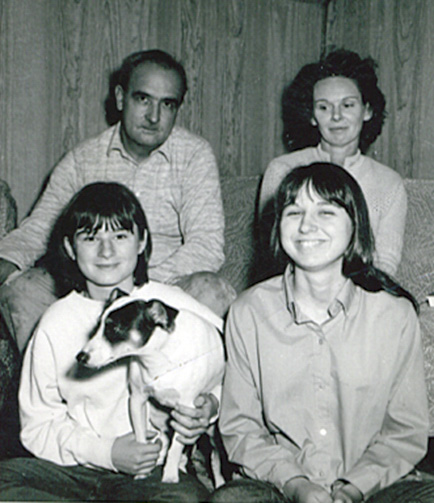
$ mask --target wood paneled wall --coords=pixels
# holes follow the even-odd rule
[[[434,178],[434,31],[432,27],[434,20],[434,2],[430,0],[331,0],[328,6],[326,36],[326,43],[354,50],[365,56],[370,55],[377,61],[380,86],[386,97],[388,116],[382,134],[371,148],[371,155],[379,160],[395,169],[404,176],[414,178]]]
[[[158,47],[170,52],[184,63],[189,79],[189,91],[179,117],[180,123],[207,138],[214,147],[223,175],[253,174],[262,172],[270,160],[283,151],[281,142],[280,99],[282,88],[304,63],[317,59],[321,50],[325,10],[323,1],[269,0],[0,0],[0,177],[8,182],[17,201],[21,218],[26,213],[35,199],[47,174],[63,154],[81,140],[97,133],[105,128],[104,107],[110,73],[119,66],[123,58],[133,51]]]

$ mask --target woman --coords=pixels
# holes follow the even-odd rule
[[[409,473],[425,454],[428,434],[428,415],[421,346],[415,303],[409,294],[373,265],[373,242],[366,203],[359,186],[344,169],[328,163],[318,163],[292,170],[282,182],[276,198],[272,242],[276,255],[285,256],[287,265],[285,273],[258,284],[240,296],[230,309],[226,334],[228,357],[219,425],[229,459],[240,467],[241,473],[248,478],[246,482],[237,481],[217,491],[211,501],[266,501],[268,496],[250,497],[261,493],[261,486],[269,494],[271,484],[294,503],[357,503],[375,494],[372,501],[407,501],[395,496],[412,485],[427,492],[427,485],[418,480],[394,483]],[[432,501],[433,491],[428,499],[420,495],[420,503]]]
[[[374,62],[371,58],[361,59],[356,53],[345,50],[338,50],[328,54],[318,62],[304,66],[284,92],[283,101],[284,142],[291,153],[276,158],[268,166],[263,179],[260,197],[260,210],[263,220],[263,227],[267,228],[267,214],[271,208],[272,200],[282,179],[294,167],[315,162],[331,162],[345,168],[357,181],[361,187],[368,205],[371,223],[376,242],[374,261],[377,267],[392,275],[396,272],[401,256],[407,206],[407,199],[402,179],[397,172],[364,155],[368,148],[380,134],[385,116],[385,99],[378,86]]]

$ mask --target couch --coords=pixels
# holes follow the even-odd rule
[[[429,399],[430,421],[430,435],[434,437],[434,307],[429,307],[426,299],[428,294],[434,292],[434,180],[416,180],[406,179],[405,184],[409,201],[402,259],[396,278],[398,282],[412,293],[420,304],[420,319],[425,359],[426,380]],[[258,275],[254,268],[261,268],[261,263],[253,260],[255,253],[256,219],[255,212],[260,180],[260,176],[241,176],[237,177],[223,177],[222,182],[222,191],[226,222],[225,241],[226,261],[221,271],[222,275],[229,280],[239,293],[250,285]],[[16,218],[15,204],[6,185],[0,181],[0,236],[3,229],[10,230],[14,226]],[[11,361],[4,358],[0,361],[0,374],[5,373],[11,380],[13,375]],[[14,356],[9,349],[10,359]],[[0,337],[0,349],[3,342]],[[23,317],[22,310],[19,317]]]
[[[395,279],[405,288],[413,294],[420,306],[420,321],[425,360],[425,370],[429,401],[430,419],[430,435],[434,437],[434,307],[428,307],[427,295],[434,292],[434,180],[419,180],[405,179],[405,185],[409,200],[402,259]],[[233,285],[239,293],[251,284],[255,272],[252,267],[262,267],[252,260],[255,248],[256,222],[255,211],[260,180],[260,176],[243,176],[222,178],[222,191],[226,222],[226,262],[221,272]]]

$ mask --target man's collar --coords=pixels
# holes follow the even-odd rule
[[[121,135],[121,123],[120,121],[114,126],[112,136],[109,142],[107,150],[107,156],[109,156],[112,151],[118,151],[125,158],[130,159],[136,162],[132,156],[128,153],[124,146],[122,142]],[[158,153],[162,154],[170,163],[170,148],[172,133],[176,126],[175,126],[169,136],[163,144],[152,152],[151,155]]]

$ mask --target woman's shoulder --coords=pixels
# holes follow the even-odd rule
[[[393,185],[404,186],[403,178],[401,176],[397,171],[387,166],[372,158],[367,156],[363,156],[366,164],[368,165],[369,169],[375,172],[375,179],[376,183],[381,182],[384,186]]]
[[[304,164],[309,164],[317,160],[317,147],[306,147],[306,148],[294,151],[287,154],[280,155],[272,160],[269,164],[266,170],[272,170],[284,167],[291,169]]]
[[[238,311],[251,308],[257,312],[267,309],[267,306],[276,306],[278,299],[282,299],[284,296],[283,275],[278,275],[260,282],[243,291],[231,305],[231,309]]]
[[[70,293],[57,300],[50,306],[47,309],[44,313],[41,318],[40,324],[48,325],[61,323],[63,324],[67,324],[69,319],[73,318],[75,319],[80,316],[80,313],[90,313],[90,311],[94,311],[98,313],[101,312],[102,302],[88,298],[75,291],[71,291]]]
[[[417,314],[413,305],[406,297],[394,295],[386,291],[382,290],[375,292],[367,291],[358,286],[368,306],[369,312],[377,312],[377,314],[382,315],[387,313],[391,314],[395,321],[398,324],[412,318],[417,319]]]

